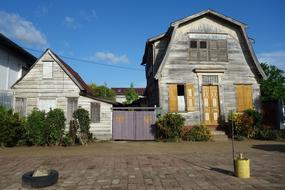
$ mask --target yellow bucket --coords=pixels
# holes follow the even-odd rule
[[[235,160],[235,173],[236,177],[242,178],[245,179],[250,178],[250,160],[246,158],[238,158],[236,159]]]

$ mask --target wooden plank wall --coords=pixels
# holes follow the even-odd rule
[[[228,112],[236,109],[235,92],[235,84],[251,84],[253,89],[253,102],[255,108],[260,109],[260,102],[259,97],[260,93],[259,86],[254,74],[256,72],[253,61],[250,58],[249,53],[245,46],[245,42],[242,37],[239,29],[228,25],[212,18],[203,18],[184,25],[178,28],[175,36],[173,44],[170,48],[169,56],[163,69],[159,81],[159,89],[160,105],[163,112],[168,112],[168,84],[173,83],[190,83],[194,84],[195,102],[196,107],[194,112],[182,113],[186,118],[187,124],[195,124],[199,123],[203,120],[202,111],[202,100],[200,95],[201,93],[201,83],[198,82],[198,75],[192,70],[199,68],[204,68],[211,69],[222,68],[226,71],[220,75],[219,91],[220,95],[220,108],[221,114],[227,116]],[[228,62],[190,61],[189,56],[189,38],[200,39],[226,39],[228,48]]]
[[[30,114],[33,108],[37,107],[37,103],[39,98],[56,98],[57,104],[57,108],[63,109],[65,113],[65,117],[67,117],[67,97],[73,97],[78,98],[78,107],[82,107],[90,112],[90,102],[98,102],[94,100],[86,97],[79,96],[80,91],[78,87],[61,68],[56,62],[53,62],[53,75],[52,79],[42,79],[43,65],[44,61],[53,61],[53,58],[49,54],[45,54],[44,56],[20,82],[16,84],[13,90],[16,97],[26,98],[26,113]],[[91,124],[91,131],[97,138],[102,139],[110,139],[111,137],[112,124],[111,109],[112,105],[100,101],[101,105],[101,119],[100,123]],[[69,129],[69,124],[67,122],[66,129]]]

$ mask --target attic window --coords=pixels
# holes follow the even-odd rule
[[[197,41],[191,41],[190,44],[190,48],[197,48]]]
[[[43,77],[44,79],[48,79],[52,78],[52,66],[53,62],[43,62]]]
[[[207,42],[205,41],[200,41],[200,48],[202,49],[206,49],[207,47]]]

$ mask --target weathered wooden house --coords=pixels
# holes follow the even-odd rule
[[[0,32],[0,105],[3,105],[8,108],[12,108],[13,106],[13,95],[11,90],[11,86],[21,77],[25,74],[36,60],[36,57],[35,57],[31,54],[12,41],[2,34]]]
[[[112,108],[113,102],[97,98],[93,96],[91,91],[87,85],[77,73],[57,55],[48,48],[43,54],[33,65],[29,71],[12,86],[15,98],[14,110],[22,115],[26,115],[31,113],[32,109],[36,107],[41,110],[48,111],[52,108],[59,108],[64,110],[67,121],[67,129],[69,122],[72,118],[72,114],[77,108],[81,107],[89,111],[91,121],[90,130],[97,139],[108,139],[112,138]]]
[[[221,117],[227,117],[229,111],[242,111],[248,108],[260,109],[260,89],[259,80],[266,77],[257,59],[252,46],[252,43],[247,34],[245,24],[211,10],[207,10],[171,23],[166,33],[160,35],[152,38],[147,41],[142,63],[145,67],[147,83],[147,87],[146,91],[148,106],[160,106],[163,112],[179,112],[185,117],[187,125],[193,125],[201,123],[211,126],[217,126]]]

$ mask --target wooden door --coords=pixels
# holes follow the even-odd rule
[[[219,111],[219,99],[218,90],[218,86],[203,86],[202,89],[203,98],[204,122],[207,125],[218,125]]]

